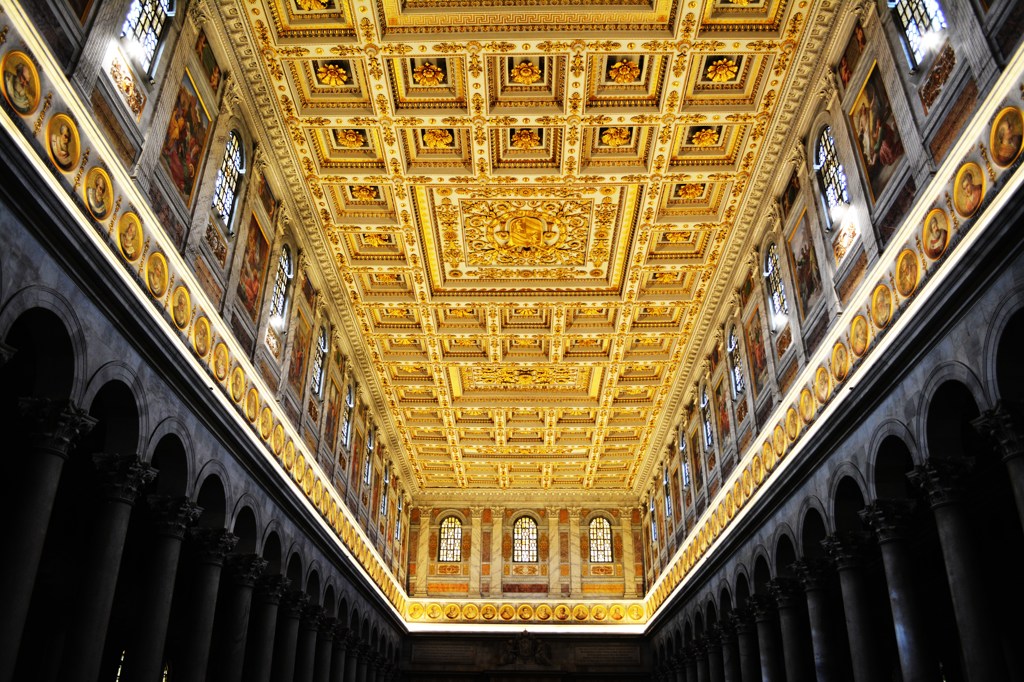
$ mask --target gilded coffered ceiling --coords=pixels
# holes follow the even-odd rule
[[[662,449],[715,322],[715,311],[728,294],[774,182],[773,165],[834,8],[789,0],[611,1],[513,0],[223,0],[228,32],[254,45],[246,84],[266,106],[268,129],[287,142],[281,165],[292,172],[292,199],[341,308],[348,311],[350,335],[401,474],[419,496],[537,498],[576,493],[584,499],[635,498]]]

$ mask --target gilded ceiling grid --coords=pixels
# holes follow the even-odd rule
[[[264,41],[264,67],[278,84],[280,111],[288,125],[310,196],[326,232],[358,325],[365,336],[381,394],[387,403],[418,489],[468,484],[466,454],[522,456],[537,493],[552,487],[599,489],[614,476],[619,491],[634,489],[661,410],[681,375],[681,356],[699,319],[690,309],[708,302],[708,289],[735,218],[737,206],[774,102],[774,90],[763,96],[761,78],[738,89],[747,100],[737,112],[693,113],[680,92],[687,65],[701,61],[700,50],[715,55],[727,50],[747,74],[755,60],[744,55],[761,53],[763,65],[774,59],[774,86],[783,75],[800,28],[792,21],[788,40],[777,36],[697,42],[694,17],[688,14],[676,39],[630,43],[612,40],[442,43],[430,41],[381,45],[370,13],[362,7],[349,10],[358,29],[358,45],[305,38],[302,46],[294,45],[296,33],[277,25],[279,45]],[[439,270],[429,251],[425,236],[436,216],[410,206],[410,192],[455,188],[465,195],[510,196],[509,187],[538,190],[537,185],[559,183],[571,194],[579,183],[612,191],[624,181],[648,187],[636,206],[637,224],[627,226],[636,244],[629,259],[611,269],[625,281],[621,296],[585,308],[612,324],[567,333],[566,322],[581,304],[559,305],[548,291],[538,296],[524,268],[517,269],[520,304],[467,294],[439,306],[425,269]],[[660,114],[632,114],[612,108],[589,114],[587,63],[599,63],[601,54],[664,55],[674,65],[657,90],[665,93]],[[412,116],[396,116],[401,97],[380,58],[403,59],[412,52],[419,59],[462,59],[468,99],[460,103],[467,115],[443,115],[453,104],[439,101]],[[307,58],[363,60],[373,115],[357,116],[318,105],[318,117],[301,110],[304,86],[295,80],[313,69],[290,68],[290,92],[280,62]],[[718,122],[749,127],[747,155],[731,173],[664,173],[682,129]],[[559,175],[503,176],[493,173],[491,133],[536,124],[560,130],[565,140]],[[564,79],[548,92],[565,98],[561,112],[529,116],[545,107],[544,98],[512,102],[507,112],[496,112],[482,94],[495,79],[489,54],[509,62],[556,63],[543,57],[565,58]],[[308,146],[308,130],[327,127],[380,136],[381,169],[319,168]],[[389,209],[367,228],[396,242],[388,258],[361,251],[361,212],[351,214],[352,225],[334,219],[346,210],[335,200],[328,210],[324,182],[362,196],[387,195]],[[686,211],[673,217],[659,203],[672,190],[699,202],[698,192],[686,185],[703,184],[699,194],[714,200],[688,211],[704,218],[695,261],[654,252],[660,237],[684,235],[692,225]],[[501,369],[490,378],[506,389],[474,397],[476,405],[490,407],[487,423],[459,424],[459,410],[474,401],[452,393],[451,368],[478,367],[483,359]],[[564,396],[543,382],[543,372],[569,360],[575,365],[601,371],[602,380],[583,396]],[[617,165],[598,173],[585,166],[595,139],[605,138],[603,152],[614,158],[620,146],[634,152],[637,132],[651,128],[635,174],[620,177]],[[547,214],[535,212],[499,238],[519,249],[550,247],[560,232],[545,222]],[[583,474],[561,478],[541,461],[570,454],[557,445],[562,439],[588,454]],[[510,426],[517,408],[494,409],[497,394],[532,404],[541,416],[540,426]],[[532,308],[547,312],[544,323],[532,330],[516,326],[504,313]],[[437,329],[447,311],[459,311],[482,322],[475,330]],[[635,452],[623,484],[621,460],[602,465],[602,451],[621,453],[621,444]],[[593,415],[584,429],[561,426],[560,418],[578,409]],[[446,158],[447,172],[416,164],[412,151]],[[638,359],[654,368],[643,381],[628,378],[625,368]],[[521,483],[496,464],[488,487]],[[429,370],[400,381],[388,364],[414,369],[417,361]],[[457,127],[465,131],[458,157],[444,147],[452,147]],[[434,415],[411,421],[408,410],[420,405]],[[610,427],[628,414],[640,427]],[[672,281],[683,287],[683,295],[672,301]],[[257,13],[253,10],[254,32],[263,37]],[[632,159],[619,155],[624,171]],[[509,442],[528,443],[515,452]],[[450,170],[461,162],[466,172]]]

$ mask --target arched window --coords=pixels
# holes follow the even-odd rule
[[[729,359],[732,383],[733,395],[735,400],[743,393],[745,385],[744,384],[742,358],[736,333],[736,328],[734,325],[730,331],[727,343],[727,351]]]
[[[686,445],[686,434],[684,425],[680,425],[679,429],[678,446],[680,458],[680,466],[682,473],[682,486],[684,491],[691,485],[691,479],[689,463],[687,458]]]
[[[325,369],[325,361],[328,349],[328,345],[326,328],[322,326],[320,329],[316,348],[313,361],[311,388],[313,394],[319,398],[323,398],[323,392]]]
[[[368,430],[366,446],[366,453],[363,472],[363,484],[370,485],[372,478],[372,462],[375,449],[376,428],[371,426]]]
[[[611,524],[605,517],[596,517],[589,523],[589,540],[590,562],[595,563],[609,563],[613,561]]]
[[[668,468],[666,464],[663,471],[663,489],[665,501],[664,503],[665,509],[666,520],[671,518],[673,510],[672,496],[669,484]]]
[[[788,313],[788,304],[786,296],[785,286],[782,280],[777,245],[773,242],[768,244],[764,267],[764,275],[767,284],[771,308],[776,318]]]
[[[513,562],[519,563],[530,562],[536,562],[538,553],[537,549],[538,541],[537,524],[530,516],[522,516],[515,521],[513,528]]]
[[[245,172],[240,137],[236,130],[232,130],[229,134],[224,156],[216,178],[213,200],[213,207],[217,215],[224,224],[230,228],[240,177]]]
[[[286,312],[288,287],[293,274],[291,251],[287,244],[281,248],[275,279],[274,289],[271,300],[270,311],[271,320],[283,321]]]
[[[910,67],[915,68],[922,62],[927,52],[940,44],[939,35],[947,26],[942,8],[937,0],[896,0],[895,4],[890,1],[890,6],[903,35],[906,55]]]
[[[653,545],[658,543],[658,529],[657,518],[655,512],[653,490],[649,502],[649,512],[651,523],[651,536]]]
[[[384,467],[382,483],[382,491],[379,512],[381,516],[385,515],[387,510],[388,499],[390,479],[390,473],[389,468],[386,464]]]
[[[833,135],[829,126],[824,126],[818,140],[815,170],[821,186],[827,210],[827,217],[830,227],[838,214],[850,201],[847,186],[847,177],[844,169],[837,156]]]
[[[442,520],[440,528],[440,536],[438,560],[441,562],[461,562],[462,532],[462,524],[460,520],[454,516],[448,516]]]
[[[151,73],[156,53],[163,35],[167,19],[174,14],[173,0],[132,0],[121,31],[121,36],[130,47],[142,68],[147,74]]]
[[[702,422],[705,448],[709,450],[713,447],[714,441],[713,429],[711,421],[709,401],[706,388],[702,390],[700,402],[701,420]]]
[[[403,497],[399,489],[396,505],[396,519],[393,540],[400,543],[402,534]]]
[[[352,383],[348,384],[345,400],[345,408],[342,426],[342,444],[346,449],[350,446],[352,426],[352,422],[354,410],[354,387]]]

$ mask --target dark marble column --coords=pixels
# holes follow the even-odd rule
[[[358,671],[358,662],[361,655],[361,651],[358,638],[350,631],[348,635],[348,640],[347,656],[345,665],[344,682],[356,682]]]
[[[702,639],[694,643],[691,648],[691,657],[696,661],[696,678],[697,682],[709,682],[709,673],[706,642]]]
[[[770,591],[777,605],[782,642],[785,676],[787,682],[813,682],[813,677],[810,668],[810,660],[808,648],[809,635],[804,614],[805,598],[796,579],[778,578],[771,582]]]
[[[986,411],[979,417],[971,422],[974,429],[989,439],[1002,459],[1007,470],[1014,496],[1021,526],[1024,527],[1024,406],[1018,401],[999,401],[994,409]]]
[[[708,671],[708,675],[710,682],[724,682],[723,662],[721,644],[721,638],[718,626],[710,627],[705,637],[705,648],[707,653]]]
[[[687,682],[685,672],[685,668],[681,658],[677,656],[666,663],[667,670],[665,676],[667,680],[678,682]]]
[[[97,467],[103,501],[98,509],[89,544],[89,554],[84,565],[78,603],[74,608],[65,646],[60,679],[69,682],[93,682],[98,676],[129,522],[134,503],[144,486],[155,478],[157,471],[134,456],[122,456],[107,454],[98,454],[93,457]]]
[[[741,676],[739,656],[735,625],[731,622],[722,622],[719,626],[722,659],[723,663],[723,676],[724,682],[741,682]]]
[[[322,608],[314,604],[309,604],[303,612],[300,621],[296,650],[295,674],[292,682],[312,682],[314,670],[317,637],[323,612]]]
[[[266,682],[270,680],[280,601],[290,581],[281,575],[265,575],[257,581],[254,590],[254,599],[251,613],[247,645],[245,650],[244,681],[249,682]]]
[[[5,555],[18,560],[0,561],[0,642],[0,682],[8,682],[13,674],[40,560],[62,469],[72,444],[95,425],[96,420],[70,402],[23,397],[18,403],[18,412],[26,434],[27,452],[23,454],[24,466],[21,477],[7,492],[13,497],[11,509],[17,510],[17,516],[6,525]]]
[[[345,669],[347,656],[348,642],[347,638],[349,631],[345,623],[336,623],[333,634],[333,647],[331,659],[331,665],[329,678],[331,682],[345,682]]]
[[[811,637],[815,675],[818,682],[838,682],[843,679],[839,669],[839,645],[836,640],[833,617],[828,594],[828,577],[832,570],[824,561],[803,560],[796,562],[794,567],[805,594]]]
[[[124,682],[158,682],[162,676],[164,651],[182,543],[186,530],[200,517],[201,509],[185,497],[174,498],[152,495],[146,500],[154,523],[155,539],[146,557],[140,587],[139,598],[122,672]]]
[[[985,588],[986,573],[980,563],[974,536],[962,500],[964,479],[971,467],[967,460],[943,460],[932,458],[924,465],[919,465],[907,477],[926,494],[935,518],[961,643],[965,670],[971,682],[1007,679],[998,630],[993,620]]]
[[[175,679],[202,682],[206,677],[215,612],[222,568],[227,554],[233,549],[238,540],[237,536],[224,529],[194,528],[190,532],[192,542],[196,552],[191,594],[186,606],[185,624],[181,649],[175,659]]]
[[[299,625],[300,617],[307,603],[306,597],[303,593],[296,591],[287,594],[283,597],[279,607],[277,630],[275,637],[271,678],[272,682],[292,682],[294,678]]]
[[[692,643],[684,648],[681,656],[687,682],[697,682],[698,678],[698,672],[696,651]]]
[[[330,678],[332,657],[334,646],[334,634],[337,628],[337,620],[324,614],[320,621],[317,636],[313,678],[314,682],[329,682]]]
[[[730,615],[730,619],[736,631],[737,635],[740,668],[741,682],[759,682],[761,678],[761,666],[758,650],[757,629],[750,614],[744,609],[737,609]]]
[[[269,563],[258,554],[229,557],[225,565],[226,579],[222,585],[227,591],[222,596],[222,607],[215,625],[214,644],[210,666],[210,679],[219,682],[238,682],[242,679],[251,609],[253,588]]]
[[[869,536],[862,533],[850,533],[842,536],[834,535],[823,540],[822,544],[833,561],[838,572],[843,599],[844,611],[855,682],[876,682],[886,677],[879,660],[875,634],[876,630],[870,614],[867,582],[863,566],[863,555]]]
[[[902,674],[903,682],[927,682],[938,678],[937,662],[929,645],[926,622],[926,615],[919,592],[908,540],[908,533],[912,520],[913,500],[878,500],[860,512],[861,519],[875,532],[881,549]]]
[[[781,651],[778,628],[778,615],[773,598],[767,595],[756,594],[749,599],[754,611],[760,660],[762,682],[782,682],[784,675],[783,667],[780,655]]]
[[[360,647],[357,665],[356,682],[367,682],[367,669],[372,659],[372,650],[370,646],[366,644],[361,644]]]

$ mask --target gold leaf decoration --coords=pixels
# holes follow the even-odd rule
[[[333,86],[341,86],[348,82],[350,76],[346,71],[339,63],[329,62],[320,65],[317,70],[317,79],[322,85]]]
[[[617,83],[630,83],[635,81],[640,75],[640,68],[638,64],[630,60],[617,61],[609,70],[608,76]]]
[[[452,135],[447,129],[429,129],[423,132],[423,141],[426,146],[434,149],[450,147],[454,140]]]
[[[513,132],[511,139],[511,146],[520,149],[530,149],[540,146],[540,136],[536,131],[527,129],[520,129]]]
[[[680,185],[677,191],[677,194],[680,198],[690,200],[699,199],[704,193],[704,185],[700,183],[688,183]]]
[[[623,127],[611,127],[604,130],[601,134],[600,140],[605,146],[616,147],[623,146],[628,144],[631,136],[629,128]]]
[[[353,197],[357,199],[366,201],[370,200],[374,200],[378,198],[378,192],[376,188],[371,186],[362,185],[360,186],[353,187],[351,192]]]
[[[512,68],[509,75],[512,81],[519,84],[529,85],[538,81],[541,77],[542,73],[540,68],[535,64],[529,61],[523,61]]]
[[[709,79],[717,83],[727,82],[735,78],[738,73],[738,66],[736,62],[729,58],[722,58],[713,62],[708,66],[706,74]]]
[[[413,72],[413,79],[418,85],[427,86],[438,86],[445,78],[445,73],[440,67],[430,62],[427,62],[416,67]]]
[[[335,130],[334,135],[336,142],[342,146],[349,148],[357,148],[365,146],[365,136],[359,131],[348,129],[342,130]]]

